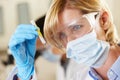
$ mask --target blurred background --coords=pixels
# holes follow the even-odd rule
[[[8,48],[8,43],[11,36],[15,30],[18,24],[26,23],[26,24],[30,23],[30,20],[35,20],[38,26],[42,28],[43,27],[44,19],[46,13],[51,3],[51,0],[0,0],[0,75],[1,79],[0,80],[6,80],[6,78],[14,66],[14,61],[12,56],[11,58],[11,54],[9,54],[10,52]],[[63,70],[67,70],[66,69],[65,65],[67,64],[67,60],[64,55],[54,56],[56,58],[55,60],[51,60],[47,58],[46,59],[46,55],[42,55],[43,52],[44,54],[43,47],[42,50],[39,46],[42,44],[38,41],[37,49],[38,51],[38,55],[36,55],[36,60],[35,64],[38,78],[38,80],[58,80],[58,77],[59,71]],[[111,11],[112,11],[114,22],[116,26],[119,36],[120,37],[120,18],[120,9],[119,11],[120,5],[119,6],[120,0],[106,0]],[[60,52],[55,49],[52,48],[53,53],[59,54]],[[61,74],[63,74],[62,72]],[[61,78],[60,80],[62,80]],[[59,70],[60,69],[62,70]]]

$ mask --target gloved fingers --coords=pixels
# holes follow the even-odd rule
[[[16,45],[21,43],[25,41],[26,40],[36,39],[36,36],[33,34],[23,34],[25,35],[21,34],[15,34],[15,36],[14,34],[10,40],[9,46],[11,47],[16,46]]]
[[[38,36],[38,34],[36,30],[37,30],[36,27],[35,27],[32,25],[19,25],[15,32],[12,36],[9,43],[9,47],[16,61],[16,62],[18,65],[26,63],[28,55],[29,56],[34,57],[36,48],[36,44],[35,46],[36,42],[36,40]]]
[[[17,29],[21,30],[25,30],[23,29],[28,30],[36,30],[38,29],[34,26],[29,24],[21,24],[19,25],[18,25]]]
[[[11,42],[14,47],[15,45],[23,42],[26,40],[28,40],[35,39],[36,35],[37,37],[38,35],[37,31],[30,29],[32,30],[27,30],[25,29],[21,30],[17,29],[15,33],[13,35],[10,41],[10,44]]]
[[[23,30],[21,31],[17,31],[12,35],[14,36],[18,36],[16,35],[21,36],[23,36],[27,34],[27,35],[30,34],[28,35],[33,35],[38,36],[38,35],[37,31],[29,31]],[[26,37],[27,39],[27,36]]]
[[[10,40],[10,44],[13,44],[10,46],[13,46],[22,42],[26,40],[24,39],[31,39],[35,37],[33,36],[38,36],[38,34],[36,30],[36,29],[37,28],[32,25],[28,25],[22,24],[20,25],[19,25],[15,32]]]
[[[22,34],[20,35],[24,34],[22,35],[27,34],[33,34],[37,36],[38,36],[37,29],[37,28],[32,25],[22,24],[18,26],[14,34],[16,35],[17,34]]]
[[[36,39],[28,40],[25,42],[28,46],[25,47],[28,49],[29,53],[30,56],[34,58],[36,50],[36,41],[38,37],[34,38]],[[34,46],[33,47],[33,45],[34,45]]]
[[[27,50],[29,54],[26,54],[34,58],[35,53],[36,49],[36,44],[37,36],[32,35],[34,36],[33,37],[30,41],[29,39],[25,39],[25,38],[23,35],[22,38],[23,36],[22,40],[20,36],[20,39],[17,35],[17,38],[14,38],[10,41],[9,46],[10,50],[11,48],[12,54],[13,54],[17,56],[17,58],[20,57],[20,55],[17,53],[21,53],[21,58],[22,57],[22,53],[24,53],[24,57],[26,53],[25,50],[26,49],[27,49],[26,52]],[[19,60],[20,62],[21,59],[16,60],[18,61]],[[30,39],[30,36],[28,35],[25,36],[29,36]],[[23,40],[23,38],[24,38],[24,39]],[[23,44],[24,44],[24,45],[23,46]]]
[[[13,47],[10,47],[12,54],[14,57],[17,64],[22,64],[26,62],[27,58],[26,49],[24,43],[23,44],[19,44]]]
[[[21,34],[21,35],[28,34],[33,34],[37,36],[38,36],[38,34],[36,30],[31,29],[27,30],[29,29],[16,29],[15,33],[14,34],[14,35]]]
[[[31,33],[33,32],[29,33],[25,32],[27,33],[16,33],[12,36],[14,36],[14,38],[20,39],[18,38],[25,39],[32,39],[36,37],[34,36],[38,36],[37,33],[38,32],[35,32]]]

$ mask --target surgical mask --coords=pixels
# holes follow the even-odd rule
[[[87,34],[82,37],[76,39],[69,42],[68,41],[67,48],[67,57],[70,58],[74,59],[77,63],[83,63],[87,65],[87,66],[91,66],[92,67],[97,68],[103,65],[105,62],[107,58],[110,46],[109,43],[105,42],[107,41],[98,40],[97,37],[96,32],[94,30],[93,28],[91,32]],[[87,20],[90,22],[91,26],[95,26],[96,22],[93,21],[96,21],[92,18],[94,17],[88,17],[86,18],[90,20]]]

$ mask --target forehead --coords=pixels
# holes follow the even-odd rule
[[[71,8],[73,9],[69,8],[71,9],[66,8],[58,15],[59,21],[58,25],[64,26],[62,25],[67,26],[71,23],[75,21],[79,18],[83,16],[82,15],[81,11],[77,9],[75,9]]]

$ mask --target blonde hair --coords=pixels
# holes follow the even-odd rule
[[[57,40],[54,36],[56,35],[56,31],[57,23],[59,22],[58,15],[61,14],[59,13],[63,11],[65,7],[70,8],[74,8],[79,10],[84,14],[90,13],[93,12],[99,12],[101,10],[107,11],[109,15],[109,22],[107,26],[109,26],[109,28],[110,29],[106,30],[106,37],[107,41],[111,44],[115,44],[117,40],[115,35],[114,32],[114,26],[111,13],[110,12],[105,3],[106,2],[102,2],[102,0],[53,0],[52,4],[47,13],[44,26],[44,33],[45,37],[48,42],[49,43],[54,46],[58,47],[62,47],[61,46],[60,40]]]

